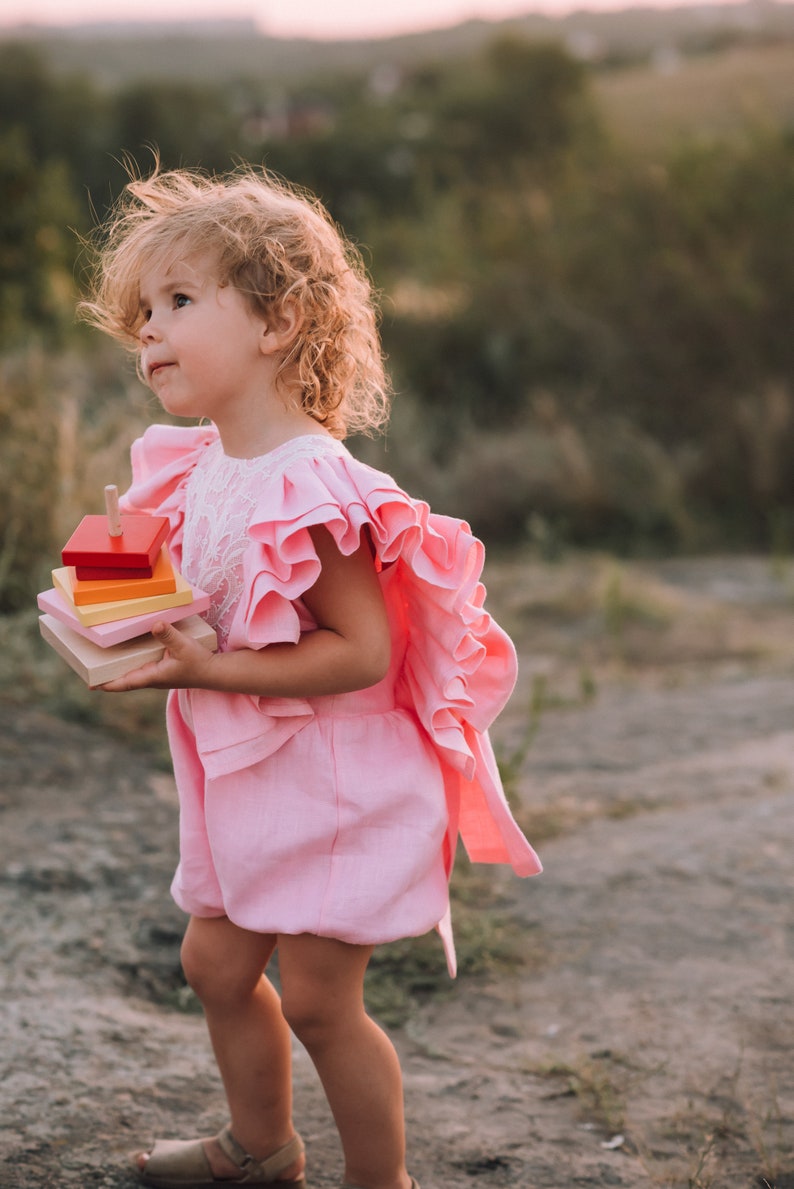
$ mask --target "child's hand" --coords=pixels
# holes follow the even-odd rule
[[[206,687],[208,666],[212,663],[214,654],[174,626],[160,623],[152,629],[152,635],[164,645],[166,650],[161,660],[149,663],[131,671],[121,677],[96,687],[105,692],[124,692],[146,688],[170,689]]]

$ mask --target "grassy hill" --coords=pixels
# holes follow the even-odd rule
[[[45,54],[51,67],[60,72],[85,74],[110,87],[139,78],[168,78],[220,83],[242,77],[288,80],[343,71],[368,71],[385,62],[398,66],[465,55],[475,52],[495,34],[509,29],[534,39],[561,41],[575,54],[603,67],[647,62],[671,54],[685,57],[722,50],[732,46],[756,46],[794,39],[794,3],[771,3],[767,0],[752,0],[736,4],[691,5],[674,8],[628,8],[614,12],[576,12],[560,18],[529,13],[524,17],[502,22],[469,21],[452,27],[387,39],[320,42],[303,39],[277,39],[259,33],[253,24],[242,22],[195,23],[186,25],[133,23],[81,26],[65,29],[24,27],[0,30],[0,39],[33,41]]]
[[[177,81],[226,84],[245,78],[267,88],[351,72],[365,75],[385,66],[399,71],[424,62],[467,58],[498,34],[511,30],[534,40],[560,42],[592,68],[595,91],[609,127],[619,140],[633,148],[653,152],[681,136],[710,137],[750,123],[794,124],[794,4],[749,0],[736,4],[691,5],[672,8],[629,8],[611,12],[578,11],[559,18],[533,14],[505,22],[470,21],[448,28],[387,39],[322,42],[300,39],[281,40],[263,35],[251,21],[172,23],[105,23],[64,29],[23,27],[0,30],[0,41],[23,41],[35,45],[56,75],[83,75],[109,90],[133,81]]]
[[[724,135],[737,128],[781,122],[794,127],[794,40],[776,44],[735,46],[707,56],[688,58],[662,54],[656,63],[598,75],[594,86],[608,125],[620,139],[635,149],[652,151],[682,136],[704,138]]]

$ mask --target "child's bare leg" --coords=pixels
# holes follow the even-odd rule
[[[409,1189],[410,1181],[405,1166],[405,1135],[402,1078],[398,1059],[391,1041],[364,1010],[362,981],[373,949],[309,935],[278,936],[283,1012],[295,1033],[308,1050],[322,1082],[340,1135],[346,1162],[346,1181],[363,1189]]]
[[[291,1040],[276,991],[263,973],[275,947],[276,937],[243,930],[224,917],[218,918],[191,918],[183,943],[182,960],[186,977],[203,1005],[214,1051],[228,1100],[232,1133],[242,1147],[257,1159],[263,1159],[292,1139]],[[214,1140],[207,1140],[204,1147],[215,1177],[239,1177],[239,1169],[230,1163]],[[285,1180],[300,1175],[304,1163],[302,1159],[281,1175]]]

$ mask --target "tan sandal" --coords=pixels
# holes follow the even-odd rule
[[[411,1178],[411,1189],[420,1189],[418,1182],[413,1178]],[[339,1189],[358,1189],[358,1187],[350,1185],[349,1183],[344,1183]]]
[[[297,1134],[285,1145],[261,1162],[246,1152],[234,1137],[227,1125],[215,1139],[224,1153],[240,1170],[241,1176],[232,1180],[214,1178],[202,1141],[157,1141],[143,1169],[138,1169],[140,1181],[153,1189],[218,1189],[218,1185],[268,1185],[276,1189],[307,1189],[305,1176],[292,1180],[279,1179],[279,1175],[297,1161],[304,1153],[304,1144]]]

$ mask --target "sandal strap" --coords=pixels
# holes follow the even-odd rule
[[[226,1125],[215,1138],[226,1156],[243,1171],[249,1174],[254,1173],[258,1179],[265,1183],[277,1180],[279,1174],[297,1161],[305,1151],[303,1141],[297,1133],[284,1145],[260,1162],[244,1149],[232,1134],[230,1126]]]

